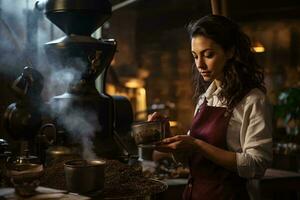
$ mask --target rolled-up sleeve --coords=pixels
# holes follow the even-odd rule
[[[270,166],[272,162],[272,139],[271,112],[269,104],[266,102],[265,98],[255,98],[249,100],[243,107],[243,122],[241,128],[240,140],[242,149],[242,152],[236,152],[237,164],[237,169],[238,173],[241,177],[248,178],[258,178],[264,175],[266,168]]]

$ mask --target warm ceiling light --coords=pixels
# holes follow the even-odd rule
[[[176,122],[178,121],[170,121],[170,127],[176,127],[178,123]]]
[[[252,47],[255,53],[260,53],[265,52],[265,48],[264,47],[260,42],[256,41],[255,43],[254,41],[254,45]]]
[[[127,80],[125,83],[125,87],[130,88],[140,88],[144,86],[144,81],[140,79],[130,78],[132,79]]]

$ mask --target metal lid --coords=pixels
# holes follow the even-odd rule
[[[74,168],[80,168],[85,167],[83,168],[90,167],[104,165],[105,165],[106,162],[105,161],[100,159],[90,160],[79,159],[77,160],[71,160],[66,162],[65,165],[65,166],[71,168],[69,167]]]

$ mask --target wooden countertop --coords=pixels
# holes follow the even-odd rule
[[[91,198],[72,193],[67,193],[66,191],[53,189],[44,187],[39,187],[36,189],[37,193],[36,195],[30,197],[24,198],[21,197],[16,194],[14,188],[0,188],[0,199],[9,200],[52,200],[50,199],[57,200],[88,200]]]
[[[290,171],[275,169],[270,168],[266,170],[265,176],[261,179],[258,179],[259,183],[259,187],[260,191],[264,192],[285,191],[298,191],[300,187],[300,173]],[[91,198],[72,193],[67,192],[62,190],[58,190],[44,187],[37,187],[37,195],[27,198],[21,198],[14,193],[14,188],[0,188],[0,199],[2,198],[5,200],[47,200],[51,199],[60,200],[90,200]],[[169,179],[165,182],[169,185],[169,189],[175,188],[178,186],[184,188],[185,184],[187,183],[187,179]]]
[[[296,172],[283,170],[275,169],[267,169],[265,175],[262,179],[259,180],[259,185],[260,191],[266,192],[270,192],[274,193],[275,192],[292,191],[299,192],[300,190],[300,173]]]
[[[287,178],[299,178],[300,180],[300,173],[291,171],[282,170],[269,168],[270,169],[267,169],[265,174],[263,178],[261,178],[265,180],[270,179]]]

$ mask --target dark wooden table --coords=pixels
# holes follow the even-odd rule
[[[277,200],[282,199],[289,200],[300,199],[300,173],[290,171],[275,169],[267,169],[264,177],[260,180],[259,181],[259,190],[261,194],[261,199],[263,199],[270,200],[268,199]]]
[[[255,192],[258,192],[254,196],[255,200],[260,198],[262,200],[296,200],[300,200],[300,173],[290,171],[274,169],[271,168],[266,170],[265,176],[261,179],[255,180],[256,184]],[[161,200],[169,199],[176,200],[180,200],[182,193],[187,182],[187,179],[170,179],[165,181],[169,185],[168,189],[161,196]]]

